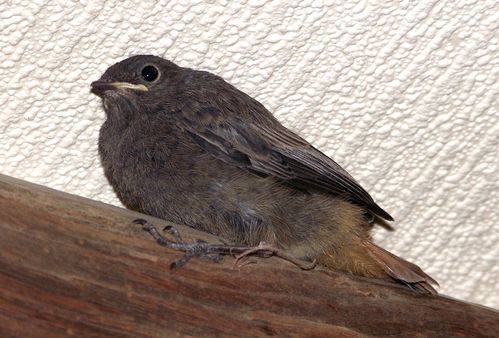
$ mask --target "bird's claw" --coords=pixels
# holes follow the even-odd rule
[[[190,244],[185,242],[176,228],[169,225],[162,229],[173,236],[175,240],[173,241],[166,239],[156,228],[153,224],[143,219],[136,219],[132,223],[141,225],[143,230],[149,232],[159,245],[163,246],[184,252],[184,256],[170,264],[170,269],[177,269],[183,266],[193,257],[198,257],[209,260],[213,262],[218,262],[222,261],[224,255],[232,255],[237,254],[235,264],[235,266],[241,266],[237,264],[244,258],[250,255],[255,255],[265,258],[275,256],[288,261],[298,266],[302,269],[307,270],[314,268],[316,263],[315,260],[312,262],[305,262],[284,253],[272,245],[261,241],[258,246],[252,247],[210,244],[203,241],[198,241],[194,244]]]

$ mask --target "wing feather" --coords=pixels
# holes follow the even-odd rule
[[[235,88],[225,83],[224,91],[203,95],[208,98],[203,102],[197,101],[192,97],[182,99],[177,112],[179,116],[179,126],[191,135],[196,143],[209,153],[227,163],[256,172],[274,177],[291,184],[313,191],[322,191],[346,199],[387,220],[394,220],[389,214],[376,204],[370,195],[339,164],[315,148],[302,138],[283,126],[258,102]],[[215,81],[222,81],[219,77]]]

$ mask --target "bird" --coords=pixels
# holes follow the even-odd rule
[[[327,268],[365,277],[396,281],[417,292],[437,294],[432,284],[439,284],[418,266],[395,255],[375,244],[370,233],[374,222],[393,221],[392,216],[377,204],[366,190],[342,167],[304,139],[281,124],[264,105],[213,73],[179,66],[173,62],[154,55],[134,55],[110,66],[99,79],[91,84],[91,91],[102,99],[106,118],[100,129],[98,148],[105,175],[121,202],[130,209],[219,236],[227,243],[251,247],[266,243],[294,257],[315,262]]]

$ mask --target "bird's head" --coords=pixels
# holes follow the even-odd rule
[[[175,89],[174,82],[182,68],[169,61],[159,57],[150,55],[136,55],[110,66],[98,81],[94,81],[91,85],[91,92],[97,95],[103,99],[103,106],[109,118],[127,119],[138,113],[143,114],[157,111],[167,98]]]

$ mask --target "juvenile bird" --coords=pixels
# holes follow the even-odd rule
[[[256,247],[260,242],[268,243],[294,256],[306,260],[315,260],[321,265],[363,276],[396,280],[413,289],[436,293],[430,283],[437,283],[417,266],[398,257],[374,244],[369,233],[374,219],[394,220],[345,170],[302,138],[284,127],[263,105],[214,74],[182,67],[162,58],[149,55],[137,55],[124,60],[110,67],[98,81],[92,83],[92,92],[102,97],[107,118],[100,130],[99,151],[106,176],[125,207],[214,234],[233,244]]]

